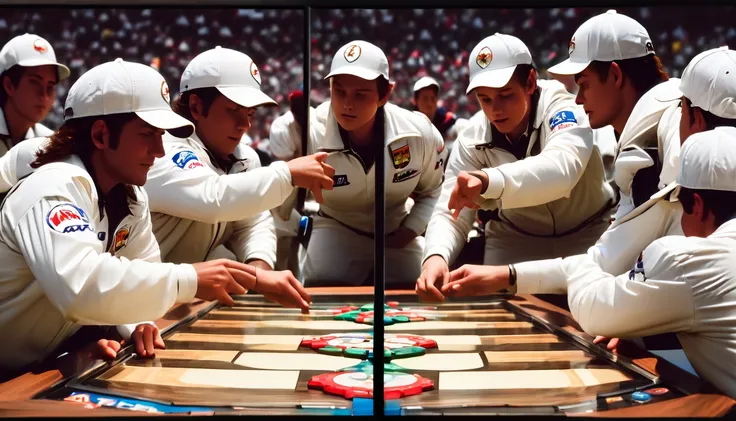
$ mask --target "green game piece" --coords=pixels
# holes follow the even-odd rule
[[[408,316],[402,315],[399,315],[395,316],[391,316],[395,322],[402,323],[410,322],[410,320]]]
[[[371,361],[365,360],[353,366],[341,369],[340,371],[349,372],[362,372],[370,374],[374,373],[373,372],[373,365]],[[407,369],[392,363],[384,363],[384,372],[405,372]]]
[[[384,316],[384,325],[390,325],[394,324],[395,321],[393,317],[388,316]],[[375,324],[374,323],[374,318],[370,317],[372,318],[364,319],[364,323],[371,325]]]
[[[343,320],[352,321],[354,322],[357,317],[361,312],[362,311],[356,310],[355,311],[351,311],[335,315],[334,318],[336,320]]]
[[[322,348],[317,349],[318,352],[331,355],[341,356],[344,352],[342,348],[331,346],[327,346]]]
[[[393,353],[392,358],[404,358],[416,356],[424,355],[426,351],[425,348],[416,346],[411,346],[413,347],[399,348],[392,351]]]
[[[360,308],[361,313],[362,312],[375,310],[374,309],[374,304],[372,303],[364,305]],[[384,304],[384,309],[387,309],[392,308],[386,304]]]

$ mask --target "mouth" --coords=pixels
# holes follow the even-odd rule
[[[341,114],[342,117],[346,119],[353,119],[357,118],[356,116],[348,114],[342,113],[344,114]]]
[[[240,141],[242,137],[243,136],[239,137],[234,137],[231,136],[227,138],[235,142],[240,142]]]
[[[502,119],[497,119],[493,120],[493,124],[503,124],[508,121],[508,118],[500,118]]]

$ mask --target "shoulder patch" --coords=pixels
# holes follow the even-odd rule
[[[126,226],[119,229],[115,232],[113,241],[110,252],[114,255],[116,253],[126,246],[127,244],[130,232],[129,228]]]
[[[559,130],[577,126],[578,124],[574,114],[572,111],[558,111],[554,116],[550,118],[549,123],[550,128],[551,132],[555,132]]]
[[[185,150],[177,153],[173,156],[172,160],[176,166],[182,169],[192,169],[198,167],[203,167],[204,165],[200,162],[198,158],[194,152],[190,150]]]
[[[90,221],[88,216],[84,210],[70,203],[64,203],[55,206],[49,211],[46,220],[48,226],[53,230],[64,234],[68,233],[88,231],[95,232],[90,225]]]
[[[629,273],[629,280],[641,282],[645,282],[647,280],[644,268],[643,259],[643,253],[641,253],[633,269]]]

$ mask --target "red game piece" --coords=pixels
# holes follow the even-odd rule
[[[308,387],[321,389],[326,393],[341,395],[347,399],[358,398],[373,398],[373,374],[362,372],[337,372],[318,375],[309,380]],[[397,399],[418,394],[433,389],[434,385],[431,380],[414,374],[390,372],[384,374],[384,391],[385,399]]]
[[[398,308],[399,304],[399,302],[397,301],[389,301],[386,303],[389,307],[394,308]]]

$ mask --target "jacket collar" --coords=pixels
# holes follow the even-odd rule
[[[407,137],[422,137],[420,131],[408,121],[397,116],[397,106],[388,103],[382,108],[384,124],[384,141],[385,145],[389,145],[394,142]],[[328,113],[325,125],[325,132],[322,144],[318,149],[322,151],[341,151],[348,150],[349,145],[344,142],[340,133],[340,128],[330,105],[328,105]]]

